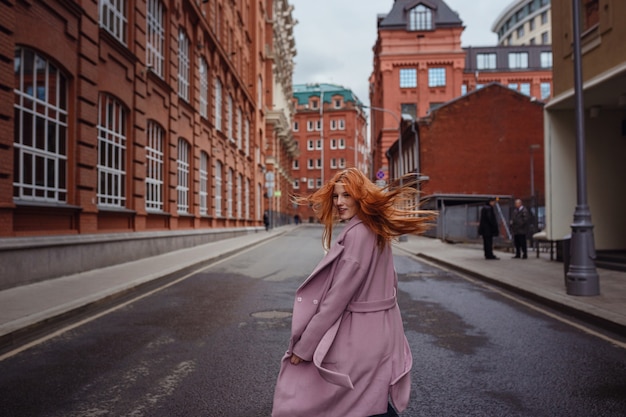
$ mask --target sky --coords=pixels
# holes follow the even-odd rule
[[[373,48],[377,35],[376,23],[378,14],[388,14],[395,0],[288,0],[294,7],[293,16],[298,22],[294,29],[297,53],[293,80],[294,84],[315,83],[331,83],[341,85],[352,90],[363,103],[369,103],[368,80],[373,68]],[[458,13],[465,27],[462,37],[462,46],[494,46],[497,42],[497,36],[491,31],[491,27],[497,17],[513,0],[445,0],[449,7]]]

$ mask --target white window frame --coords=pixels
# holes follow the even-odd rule
[[[530,96],[531,92],[531,84],[529,83],[520,83],[520,87],[519,91],[523,94],[529,96]]]
[[[100,94],[99,101],[98,124],[97,130],[98,134],[98,183],[97,200],[99,206],[121,208],[125,206],[126,198],[126,145],[127,141],[126,132],[126,110],[119,100],[106,94]]]
[[[399,71],[399,84],[400,88],[413,88],[417,87],[417,68],[401,68]]]
[[[145,207],[147,211],[162,212],[164,207],[163,189],[164,183],[163,179],[164,155],[164,144],[165,130],[158,124],[155,121],[149,120],[147,130],[147,141],[145,149],[146,155],[146,186]]]
[[[227,136],[230,141],[234,143],[235,142],[234,133],[233,100],[232,95],[229,94],[227,97]]]
[[[245,178],[245,189],[244,191],[245,195],[244,199],[245,205],[245,217],[246,219],[250,219],[250,185],[251,183],[249,178]]]
[[[297,179],[295,179],[293,183],[293,188],[295,189],[299,189],[300,187],[300,181]]]
[[[238,107],[237,110],[236,122],[237,124],[237,130],[236,134],[237,138],[237,148],[241,150],[243,150],[243,118],[242,111],[240,107]]]
[[[292,163],[292,169],[299,169],[299,161],[298,159],[294,159]]]
[[[548,82],[541,82],[540,85],[541,99],[544,100],[550,98],[551,94],[551,84]]]
[[[13,195],[16,200],[25,200],[61,203],[67,202],[68,89],[67,77],[46,59],[30,49],[18,48],[15,52],[14,62],[15,76],[17,83],[14,89],[15,99],[14,110],[15,114],[14,125],[15,132],[14,155],[17,163],[14,167],[13,186]],[[35,70],[37,75],[33,76],[27,68]]]
[[[243,214],[242,196],[243,190],[243,178],[241,174],[237,174],[236,189],[236,210],[237,218],[241,219]]]
[[[220,79],[216,77],[215,80],[215,102],[214,106],[215,126],[216,130],[222,131],[222,84]]]
[[[445,87],[447,82],[446,77],[446,72],[447,72],[445,67],[433,67],[428,69],[428,86],[432,88],[435,87]]]
[[[307,121],[307,131],[310,132],[314,130],[314,122],[312,121]]]
[[[528,69],[528,52],[508,52],[508,59],[509,69]]]
[[[308,159],[307,164],[307,169],[311,170],[314,169],[314,160],[312,159]]]
[[[339,168],[343,169],[344,168],[346,167],[346,159],[342,157],[342,158],[339,159]]]
[[[421,4],[420,4],[415,7],[409,11],[409,30],[414,31],[433,30],[433,14],[431,9]]]
[[[317,178],[316,181],[316,188],[318,189],[322,187],[322,182],[321,178]]]
[[[321,120],[317,120],[315,123],[315,130],[317,131],[321,131],[322,129],[322,122]]]
[[[298,132],[299,130],[299,122],[295,121],[294,121],[292,125],[292,131],[294,132]]]
[[[330,142],[330,149],[337,149],[337,139],[331,139]]]
[[[209,171],[208,173],[209,161],[209,157],[207,153],[201,150],[200,156],[199,179],[199,212],[201,216],[208,216],[208,204],[209,198],[208,185]]]
[[[223,213],[222,212],[222,181],[223,167],[221,161],[217,160],[216,162],[214,182],[215,182],[214,205],[215,203],[215,217],[222,217]]]
[[[245,119],[244,128],[245,151],[245,155],[248,156],[250,155],[250,122],[248,118]]]
[[[178,43],[178,65],[179,63],[178,72],[178,96],[188,102],[189,102],[190,73],[190,61],[189,48],[190,42],[183,28],[179,28]]]
[[[322,168],[322,160],[323,159],[319,158],[315,160],[315,165],[316,169],[321,170]]]
[[[307,141],[307,150],[314,150],[314,140],[310,139],[308,140]]]
[[[338,142],[338,149],[345,149],[346,147],[346,142],[344,138],[340,138]]]
[[[164,52],[165,36],[163,4],[161,0],[147,0],[146,21],[147,26],[146,33],[146,63],[149,69],[161,78],[164,78],[163,66],[164,68]]]
[[[497,53],[476,53],[476,68],[480,70],[487,69],[497,69]]]
[[[227,175],[226,192],[227,190],[227,218],[233,218],[233,182],[234,172],[232,168],[228,168]]]
[[[316,150],[322,150],[323,148],[323,144],[322,139],[316,139],[315,144],[315,145]]]
[[[315,180],[310,178],[309,180],[308,178],[307,187],[309,189],[313,189],[315,185]]]
[[[199,111],[200,115],[204,118],[208,118],[208,103],[209,81],[209,74],[208,63],[204,57],[200,57],[199,60],[200,91],[199,100]]]
[[[189,142],[182,138],[178,138],[177,157],[177,212],[180,214],[188,214],[190,206],[189,200],[190,180],[190,147]]]
[[[337,167],[337,162],[336,158],[331,158],[330,164],[330,168],[332,169],[336,169]]]
[[[330,129],[333,130],[337,130],[337,120],[331,120],[330,123]]]
[[[127,45],[127,27],[128,23],[126,13],[126,0],[99,0],[99,22],[101,27],[103,28],[124,45]]]
[[[540,64],[541,68],[551,68],[553,65],[553,57],[552,52],[546,51],[542,51],[540,54]]]
[[[344,119],[340,119],[339,122],[339,130],[345,130],[345,121]]]

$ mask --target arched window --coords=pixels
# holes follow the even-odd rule
[[[207,152],[201,151],[200,164],[199,176],[200,182],[200,191],[199,195],[200,199],[200,215],[205,216],[208,214],[208,165],[209,167],[208,160],[209,158]]]
[[[97,128],[98,136],[98,204],[102,206],[115,207],[124,207],[126,200],[126,176],[127,110],[120,101],[107,94],[100,94],[99,102],[98,124]]]
[[[14,121],[14,193],[14,199],[53,202],[67,202],[67,158],[68,88],[67,77],[46,59],[32,50],[19,48],[15,51],[14,64],[15,88]]]
[[[219,160],[216,162],[214,182],[215,180],[215,192],[214,196],[215,208],[215,217],[222,217],[222,177],[223,173],[222,164]]]
[[[178,213],[189,213],[189,185],[190,183],[189,179],[190,171],[189,153],[190,147],[188,142],[182,138],[179,138],[178,143],[177,172],[177,209]]]
[[[165,133],[164,129],[151,119],[148,123],[146,147],[145,146],[146,156],[146,195],[145,199],[147,211],[163,211],[163,183],[164,146],[163,144]]]
[[[421,4],[410,10],[409,15],[409,29],[413,31],[428,30],[433,30],[432,19],[432,10],[425,6]]]

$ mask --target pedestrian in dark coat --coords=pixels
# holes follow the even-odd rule
[[[485,206],[481,209],[478,233],[483,238],[483,246],[485,259],[492,260],[500,259],[493,254],[493,238],[499,236],[499,229],[494,208],[496,202],[496,198],[491,198]]]
[[[511,231],[514,237],[515,255],[513,258],[520,258],[527,259],[527,236],[529,231],[530,221],[530,215],[527,209],[523,205],[521,199],[515,199],[515,208],[511,220]]]
[[[324,227],[323,243],[328,252],[312,273],[296,292],[288,350],[283,357],[274,395],[272,417],[343,417],[398,416],[391,404],[400,412],[407,407],[410,393],[410,373],[412,358],[397,301],[397,276],[394,269],[391,239],[403,234],[423,232],[434,215],[401,204],[405,200],[415,202],[417,190],[406,183],[401,187],[385,190],[376,186],[355,167],[338,173],[318,191],[308,197],[295,200],[301,204],[311,204]],[[331,247],[333,224],[339,221],[347,223]]]

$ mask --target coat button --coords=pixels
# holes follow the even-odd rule
[[[313,300],[313,304],[317,305],[318,304],[318,300]]]
[[[302,297],[298,297],[297,300],[298,302],[302,302]]]

